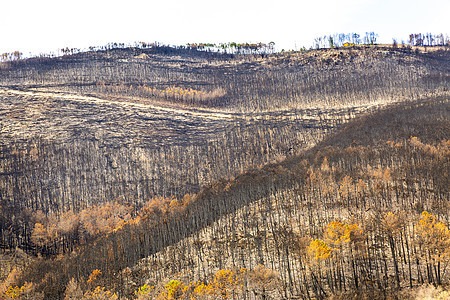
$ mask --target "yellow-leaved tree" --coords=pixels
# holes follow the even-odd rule
[[[320,261],[328,259],[331,255],[333,249],[325,242],[321,240],[317,239],[311,241],[309,246],[308,249],[308,253],[312,259],[317,260],[315,261]]]
[[[421,213],[421,217],[416,226],[416,242],[418,243],[420,251],[420,255],[426,259],[428,265],[434,265],[435,275],[435,283],[439,285],[442,284],[441,279],[442,272],[441,267],[442,262],[448,263],[450,259],[450,231],[447,225],[437,220],[437,216],[425,211]]]
[[[441,261],[450,259],[450,231],[447,226],[443,223],[437,220],[436,216],[425,211],[421,213],[421,217],[417,224],[416,230],[417,236],[416,234],[417,240],[422,250],[423,254],[428,255],[432,259],[438,262]]]
[[[83,300],[115,300],[119,299],[117,295],[114,293],[108,290],[103,287],[98,286],[91,292],[89,291],[84,294]]]

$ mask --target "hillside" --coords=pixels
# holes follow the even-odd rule
[[[186,50],[167,49],[163,47],[152,49],[121,49],[81,53],[55,58],[37,58],[5,64],[0,70],[1,124],[1,147],[5,148],[1,174],[3,184],[17,180],[23,185],[20,189],[2,189],[2,198],[46,211],[84,208],[87,202],[103,202],[118,198],[136,203],[153,196],[178,196],[199,191],[201,187],[221,178],[232,177],[244,171],[296,153],[317,143],[328,133],[355,116],[393,102],[414,100],[433,95],[448,94],[448,52],[444,50],[426,52],[398,49],[367,47],[352,49],[333,49],[259,56],[255,55],[232,56]],[[86,189],[87,183],[96,188]],[[33,198],[35,203],[24,204]]]
[[[73,92],[85,95],[97,95],[123,101],[125,96],[131,97],[133,101],[141,100],[145,103],[174,103],[178,106],[216,108],[222,111],[251,113],[263,111],[279,111],[332,106],[336,108],[414,99],[428,93],[441,93],[448,82],[448,52],[446,48],[432,47],[429,51],[420,49],[368,46],[258,55],[233,55],[158,47],[147,49],[132,48],[85,52],[56,58],[38,58],[16,62],[12,67],[3,67],[1,85],[26,89]]]
[[[374,47],[362,47],[264,55],[224,55],[179,50],[166,53],[168,49],[123,49],[82,53],[58,58],[20,61],[0,67],[1,130],[0,215],[1,249],[9,256],[17,246],[31,255],[44,255],[23,270],[18,283],[31,282],[49,298],[63,298],[66,285],[73,277],[83,291],[91,286],[85,283],[94,269],[102,270],[97,283],[126,297],[145,284],[157,286],[143,296],[151,298],[162,292],[169,279],[185,285],[184,298],[198,288],[188,282],[204,281],[206,290],[217,278],[212,276],[220,270],[231,271],[243,287],[230,287],[233,297],[322,298],[335,294],[348,295],[348,291],[378,295],[428,282],[438,284],[448,283],[448,275],[435,260],[418,260],[424,244],[417,240],[414,229],[423,211],[431,212],[436,219],[448,224],[448,206],[449,61],[446,49],[428,52]],[[325,251],[315,262],[310,256],[312,241],[326,240],[326,226],[334,220],[349,237]],[[388,216],[401,223],[391,230],[375,222]],[[260,279],[263,266],[268,269],[269,279]],[[428,248],[444,259],[446,251]]]
[[[396,264],[404,271],[397,285],[406,287],[428,282],[440,283],[448,280],[445,271],[439,271],[440,278],[433,273],[422,274],[430,262],[411,265],[410,261],[424,245],[418,242],[412,226],[420,218],[422,211],[429,211],[448,224],[449,209],[448,142],[450,125],[448,115],[448,99],[433,99],[426,104],[396,107],[375,116],[353,122],[327,140],[339,139],[343,144],[334,147],[320,145],[301,155],[242,175],[233,180],[219,182],[204,190],[193,199],[184,199],[177,202],[151,201],[138,219],[92,244],[87,249],[59,262],[41,262],[35,266],[39,271],[26,279],[36,282],[45,269],[51,273],[65,265],[72,266],[53,278],[55,283],[88,270],[103,270],[107,284],[114,290],[129,293],[146,283],[150,286],[175,278],[186,283],[206,279],[219,269],[231,268],[251,270],[262,264],[277,272],[280,286],[285,286],[275,298],[284,296],[288,298],[305,297],[307,292],[320,298],[332,292],[357,291],[376,295],[397,290],[396,282],[376,277],[377,272],[385,272],[387,276],[396,276],[391,255],[400,257]],[[324,235],[325,225],[338,220],[359,224],[362,235],[341,250],[365,254],[361,247],[369,247],[372,258],[342,256],[340,271],[348,277],[339,279],[325,273],[321,283],[312,277],[323,262],[319,260],[317,266],[308,262],[308,237],[316,238]],[[399,131],[394,127],[388,132],[375,126],[379,117],[415,132],[425,132],[435,127],[442,128],[441,135],[431,139],[427,134],[416,137],[397,135]],[[354,143],[359,133],[347,138],[347,129],[354,126],[371,133],[366,136],[373,142]],[[399,223],[390,239],[385,224],[377,221],[389,216],[390,211]],[[418,122],[413,126],[406,121],[411,114],[429,120],[426,124]],[[346,280],[347,287],[333,288],[327,280]],[[412,242],[415,253],[403,252]],[[378,263],[383,261],[389,266],[383,271]],[[127,274],[119,277],[111,275],[121,270]],[[336,261],[334,255],[322,268]],[[358,271],[349,269],[352,264],[357,264]],[[381,140],[386,134],[395,139]],[[389,244],[396,250],[391,254]],[[321,293],[317,285],[324,285]],[[305,272],[301,278],[297,272]],[[276,288],[269,293],[278,293]],[[443,119],[442,110],[447,111]],[[139,263],[140,258],[149,257]]]

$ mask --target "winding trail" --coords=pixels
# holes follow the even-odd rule
[[[142,111],[156,111],[173,114],[174,117],[185,116],[216,120],[236,120],[255,121],[260,120],[281,121],[298,120],[299,117],[303,119],[318,120],[321,118],[317,115],[339,115],[343,112],[349,112],[356,114],[376,108],[386,105],[381,102],[376,102],[366,105],[347,106],[338,108],[329,109],[317,107],[306,108],[302,110],[296,109],[271,111],[251,113],[237,113],[195,108],[181,108],[171,104],[157,105],[150,103],[147,104],[134,102],[132,98],[121,97],[124,101],[109,100],[96,97],[80,95],[63,92],[55,92],[35,90],[30,90],[26,91],[14,89],[0,88],[0,94],[28,96],[42,98],[51,98],[95,104],[99,104],[114,105],[126,108],[136,108]]]

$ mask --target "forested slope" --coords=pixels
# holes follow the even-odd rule
[[[42,277],[41,272],[52,274],[42,283],[47,291],[63,291],[61,284],[74,276],[83,287],[83,279],[96,269],[102,270],[104,277],[100,282],[111,289],[125,294],[130,293],[145,283],[151,285],[166,284],[170,278],[187,284],[201,280],[206,284],[218,270],[239,270],[243,268],[249,273],[234,273],[246,287],[233,287],[239,297],[256,297],[264,284],[251,282],[252,274],[262,265],[276,273],[274,285],[264,292],[276,298],[314,297],[321,298],[334,293],[370,293],[374,295],[399,292],[401,288],[429,282],[437,284],[448,282],[444,266],[448,253],[448,221],[449,212],[448,143],[450,124],[448,117],[449,99],[439,98],[412,104],[403,104],[351,122],[335,135],[306,153],[244,174],[233,180],[219,182],[205,189],[195,196],[177,200],[154,199],[147,204],[138,218],[131,220],[113,232],[91,244],[83,251],[56,262],[42,261],[35,264],[25,278],[36,283]],[[367,141],[358,142],[359,132],[352,135],[347,129],[356,127],[366,134]],[[427,231],[428,225],[422,222],[441,224],[442,232]],[[398,126],[386,127],[378,125],[379,118]],[[426,122],[411,122],[410,115],[429,120]],[[340,144],[332,146],[329,142],[339,140]],[[192,285],[187,293],[193,293],[196,285]],[[137,267],[133,267],[140,259],[147,256]],[[427,253],[433,253],[432,258],[427,258]],[[427,132],[431,130],[436,134],[431,136]],[[162,293],[156,288],[152,293]],[[157,295],[148,293],[150,298]]]
[[[138,204],[153,196],[178,196],[199,191],[201,187],[221,178],[233,177],[244,171],[296,153],[314,145],[328,133],[355,116],[389,103],[448,93],[448,52],[444,48],[426,52],[371,46],[264,55],[232,55],[157,47],[150,49],[129,48],[87,52],[55,58],[35,58],[2,64],[0,71],[1,126],[0,147],[2,156],[0,174],[1,198],[8,203],[45,211],[79,210],[92,203],[100,203],[118,199]],[[197,102],[205,97],[222,103]],[[223,95],[214,94],[219,89]]]
[[[386,294],[428,282],[436,284],[448,283],[446,270],[448,223],[449,58],[445,48],[428,52],[376,47],[360,47],[265,55],[226,55],[160,48],[148,49],[122,49],[81,53],[70,56],[25,60],[2,65],[0,71],[0,156],[0,247],[6,256],[15,254],[32,263],[5,281],[25,285],[31,294],[43,292],[46,298],[63,298],[68,289],[89,295],[99,285],[130,299],[136,289],[148,283],[141,296],[152,299],[174,290],[182,297],[295,298],[322,298],[335,294]],[[220,287],[221,276],[228,276],[229,285]],[[440,231],[426,230],[438,226]]]

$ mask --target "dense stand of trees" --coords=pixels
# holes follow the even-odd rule
[[[312,123],[304,123],[300,114],[297,126],[280,127],[279,122],[269,123],[265,121],[258,125],[237,128],[223,132],[222,139],[216,140],[195,142],[191,139],[190,143],[161,145],[165,136],[157,143],[153,142],[145,147],[136,144],[118,146],[117,144],[107,145],[108,138],[104,138],[102,142],[76,138],[60,144],[37,140],[25,146],[18,142],[11,145],[2,147],[2,187],[1,191],[3,212],[3,220],[0,226],[1,236],[1,248],[6,249],[13,249],[18,246],[29,250],[36,249],[36,245],[30,245],[30,238],[35,220],[30,216],[37,210],[58,215],[70,211],[78,212],[94,204],[112,201],[129,202],[138,207],[144,202],[157,195],[166,196],[174,195],[181,196],[187,193],[197,193],[202,186],[220,178],[235,176],[249,167],[255,167],[271,161],[277,157],[281,158],[294,154],[292,147],[299,148],[317,143],[324,135],[324,128],[333,128],[338,121],[345,122],[352,113],[345,110],[336,115],[337,119]],[[132,131],[127,131],[128,138],[132,137]],[[11,219],[10,215],[15,215],[16,219]],[[111,142],[117,141],[114,137]]]
[[[57,298],[73,294],[89,299],[132,296],[139,288],[143,298],[198,297],[291,298],[322,298],[328,295],[370,291],[385,293],[428,282],[438,285],[449,281],[444,265],[447,255],[445,238],[448,233],[448,89],[448,53],[444,50],[425,53],[389,48],[333,49],[290,54],[236,56],[185,49],[143,46],[130,49],[107,49],[80,54],[70,50],[58,59],[34,59],[17,61],[0,70],[2,117],[0,156],[0,251],[7,255],[17,247],[40,257],[18,275],[13,272],[0,289],[4,295]],[[271,164],[319,142],[326,135],[359,114],[401,99],[411,101],[423,97],[423,101],[391,108],[371,118],[349,124],[339,135],[330,137],[309,153]]]
[[[237,213],[227,215],[192,237],[149,257],[143,264],[144,273],[152,274],[151,281],[155,285],[171,273],[185,272],[185,281],[207,278],[209,273],[224,266],[231,266],[252,268],[260,264],[266,265],[279,272],[285,297],[320,298],[333,293],[355,292],[380,294],[423,283],[441,284],[448,281],[448,276],[444,277],[444,266],[448,261],[448,211],[448,177],[441,177],[443,169],[448,168],[448,141],[435,146],[426,145],[414,138],[402,143],[388,143],[369,148],[350,147],[344,150],[326,149],[331,155],[320,153],[313,159],[322,164],[312,168],[302,161],[300,176],[308,175],[293,189],[278,191],[250,206],[245,206]],[[359,168],[351,161],[357,161],[368,167]],[[423,209],[435,212],[439,217],[426,213]],[[288,169],[279,168],[278,172],[283,173]],[[143,276],[138,272],[136,280]]]
[[[63,295],[67,283],[73,278],[83,292],[89,289],[88,278],[93,270],[101,270],[103,276],[98,284],[121,295],[129,295],[146,284],[154,287],[154,295],[162,293],[169,282],[187,285],[191,282],[203,282],[206,290],[214,279],[214,274],[220,270],[256,270],[260,265],[275,272],[276,287],[262,291],[260,287],[251,285],[249,277],[243,276],[233,292],[236,297],[259,298],[263,295],[277,298],[284,297],[321,298],[333,294],[371,293],[378,295],[396,292],[405,287],[412,287],[425,283],[441,284],[449,280],[444,268],[449,258],[449,184],[448,129],[435,136],[425,134],[435,126],[449,129],[448,114],[441,119],[442,109],[448,108],[448,100],[440,99],[405,108],[397,108],[359,121],[362,130],[369,134],[370,140],[363,140],[360,145],[345,129],[337,137],[343,145],[318,147],[303,155],[244,174],[233,180],[221,181],[197,194],[178,199],[155,199],[145,204],[136,217],[132,217],[105,236],[58,260],[39,260],[23,274],[21,285],[24,281],[41,283],[37,290],[44,290],[47,296]],[[388,124],[406,124],[404,130],[374,131],[379,119]],[[409,126],[410,116],[427,119],[429,123],[416,122]],[[180,295],[187,295],[202,284],[198,283],[189,290],[180,289]],[[412,132],[423,135],[410,137]],[[395,139],[381,140],[389,136]]]
[[[305,122],[299,114],[297,121],[293,121],[289,124],[267,120],[259,122],[233,125],[225,122],[210,125],[211,134],[201,135],[195,130],[189,132],[196,137],[189,139],[184,135],[172,135],[172,143],[165,134],[159,137],[152,130],[148,136],[140,136],[138,140],[129,144],[117,143],[118,139],[124,136],[128,139],[133,139],[133,131],[125,129],[123,134],[110,137],[103,137],[102,141],[95,140],[90,136],[73,136],[62,143],[31,138],[25,146],[21,140],[1,147],[0,202],[3,217],[0,223],[0,244],[2,249],[13,249],[17,246],[28,250],[34,247],[29,245],[32,226],[37,221],[32,218],[33,210],[58,215],[69,211],[78,212],[93,205],[113,201],[131,204],[138,206],[155,196],[181,196],[188,193],[196,193],[204,186],[223,177],[233,177],[249,168],[257,167],[271,161],[295,154],[298,149],[315,144],[323,137],[327,129],[331,131],[340,122],[345,123],[350,117],[347,110],[336,113],[333,118]],[[148,131],[151,125],[148,120],[145,127]],[[114,126],[103,129],[114,131]],[[10,218],[11,214],[16,216],[15,220]],[[140,130],[133,121],[134,128]],[[10,143],[15,139],[6,139]],[[55,135],[55,129],[50,132]]]
[[[154,196],[178,196],[199,191],[201,187],[221,178],[233,177],[246,170],[293,154],[320,141],[328,132],[365,110],[364,103],[374,103],[382,97],[396,97],[400,94],[419,96],[428,92],[438,93],[448,78],[435,71],[446,67],[441,63],[446,53],[426,57],[427,64],[413,64],[398,57],[382,58],[380,50],[355,52],[329,52],[332,61],[337,58],[336,64],[323,61],[309,54],[305,56],[274,56],[268,59],[269,67],[253,61],[254,68],[262,68],[263,73],[243,65],[230,66],[228,60],[219,60],[204,67],[203,57],[185,61],[199,70],[179,69],[178,63],[165,56],[156,56],[152,61],[134,57],[140,53],[121,49],[99,54],[98,61],[91,54],[79,54],[48,63],[40,61],[30,61],[4,72],[3,82],[19,84],[24,87],[33,82],[41,88],[52,89],[50,79],[58,82],[57,90],[87,92],[94,88],[101,97],[133,97],[130,101],[147,104],[160,96],[159,104],[174,101],[197,107],[201,100],[206,107],[215,106],[214,101],[221,102],[222,111],[231,113],[230,120],[199,117],[179,113],[175,116],[146,108],[123,109],[119,102],[97,103],[48,96],[1,94],[3,107],[9,111],[3,124],[1,155],[1,200],[5,209],[25,216],[16,221],[14,226],[7,220],[2,228],[2,248],[13,249],[17,246],[29,249],[30,227],[22,209],[41,210],[45,213],[62,213],[70,210],[79,211],[93,204],[119,200],[139,205]],[[198,84],[197,89],[180,87],[150,88],[155,82],[167,80],[166,76],[177,82],[200,80],[213,83],[210,89]],[[108,82],[134,76],[148,80],[149,85],[123,84],[112,84]],[[304,108],[310,106],[324,106],[334,103],[351,106],[342,109]],[[103,80],[99,85],[77,86],[78,82],[96,80],[98,76]],[[234,104],[226,104],[229,99],[237,99],[243,96],[250,97]],[[282,110],[269,112],[259,112],[257,107]],[[257,109],[250,117],[241,113],[251,109]],[[115,71],[104,70],[105,64],[114,66]],[[131,61],[122,64],[119,59],[121,55]],[[346,76],[336,69],[337,65],[342,67]],[[111,55],[114,61],[101,55]],[[205,110],[213,116],[216,111]],[[299,64],[290,69],[289,64]],[[34,122],[37,115],[41,122]]]

